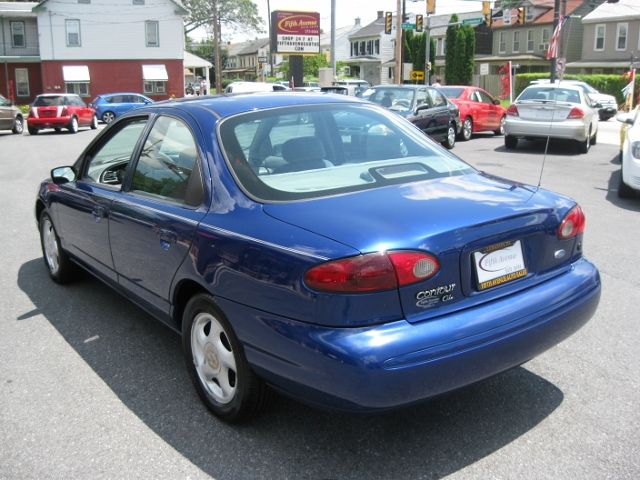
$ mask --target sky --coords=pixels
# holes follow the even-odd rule
[[[336,24],[338,28],[354,24],[356,16],[361,19],[361,25],[365,26],[376,19],[377,11],[391,11],[395,13],[398,0],[336,0]],[[253,0],[258,7],[260,15],[266,22],[268,17],[267,2],[269,4],[271,11],[284,10],[319,12],[320,16],[321,29],[326,32],[330,32],[331,10],[331,0],[268,0]],[[446,14],[481,10],[481,0],[436,0],[436,14]],[[424,14],[426,10],[426,0],[413,1],[405,0],[407,12]],[[237,35],[227,40],[240,41],[255,37],[256,35]],[[258,36],[266,36],[266,25],[264,25],[265,33]]]

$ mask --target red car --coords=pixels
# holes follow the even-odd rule
[[[76,133],[80,126],[87,126],[92,129],[96,129],[98,125],[98,120],[94,109],[86,105],[79,95],[73,94],[41,94],[36,97],[29,111],[29,115],[27,120],[28,130],[31,135],[36,135],[40,129],[49,128],[54,128],[57,132],[64,128],[68,129],[72,133]]]
[[[458,133],[461,140],[470,140],[472,133],[487,131],[492,131],[497,135],[504,135],[504,124],[506,116],[506,109],[500,105],[500,101],[481,88],[470,86],[443,86],[438,89],[453,102],[459,108],[460,112],[461,127]]]

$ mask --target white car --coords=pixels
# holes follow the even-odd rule
[[[621,113],[616,118],[618,121],[623,122],[623,130],[621,136],[621,150],[620,154],[621,166],[621,173],[618,191],[619,197],[624,198],[634,197],[640,190],[640,110],[637,106],[634,111],[627,113]]]
[[[600,105],[592,100],[580,87],[571,85],[545,84],[534,84],[525,88],[514,102],[507,110],[505,125],[505,148],[510,149],[515,149],[520,138],[535,140],[550,138],[574,140],[577,144],[580,153],[587,153],[591,145],[596,143],[598,128],[598,116],[597,109]]]
[[[287,90],[287,88],[277,83],[251,82],[245,81],[231,82],[224,90],[225,93],[249,93],[264,92],[283,91]]]
[[[598,110],[599,120],[606,121],[616,115],[618,111],[617,101],[615,97],[611,95],[601,93],[586,82],[575,80],[562,80],[562,85],[574,85],[579,87],[594,101],[600,104],[601,106]],[[531,84],[548,84],[550,80],[539,79],[541,80],[534,80]]]

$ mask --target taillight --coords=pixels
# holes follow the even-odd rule
[[[573,107],[569,114],[567,118],[570,119],[582,119],[584,116],[584,111],[581,109],[577,107]]]
[[[518,118],[519,114],[518,110],[515,104],[511,104],[507,109],[506,114],[510,116],[514,116]]]
[[[345,293],[363,293],[388,290],[427,279],[436,274],[440,267],[438,260],[434,256],[422,252],[410,251],[391,251],[379,253],[371,253],[328,262],[314,267],[307,271],[304,278],[306,285],[315,290]]]
[[[585,216],[579,205],[570,210],[569,212],[562,221],[557,231],[557,235],[562,241],[576,236],[584,232],[585,226]]]

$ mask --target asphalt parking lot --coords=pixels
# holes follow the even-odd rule
[[[452,151],[481,170],[497,175],[559,191],[577,199],[586,213],[585,255],[599,267],[604,285],[597,315],[577,334],[531,362],[489,380],[398,412],[372,416],[348,415],[322,411],[279,397],[264,415],[249,425],[231,427],[211,416],[195,394],[183,364],[178,337],[128,301],[91,278],[63,287],[51,283],[42,262],[39,241],[32,210],[38,183],[55,166],[71,164],[96,132],[85,129],[74,135],[43,132],[35,137],[0,132],[0,206],[4,229],[0,332],[0,479],[86,478],[345,479],[511,478],[536,479],[635,479],[640,477],[640,353],[639,305],[640,295],[640,199],[618,199],[618,122],[601,122],[598,143],[584,156],[563,142],[552,142],[545,158],[543,144],[523,142],[515,152],[505,150],[502,138],[487,134],[457,144]]]

